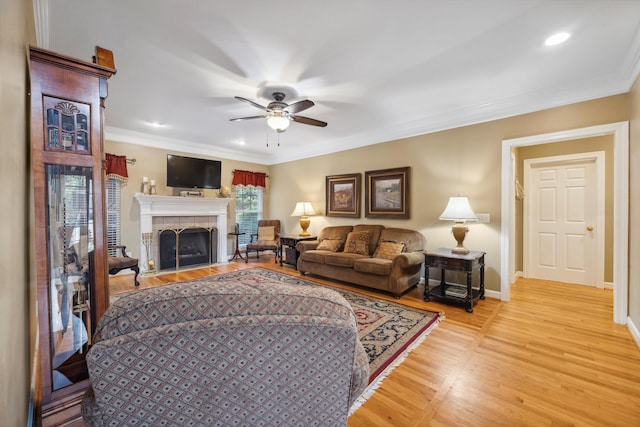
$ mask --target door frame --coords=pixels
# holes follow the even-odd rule
[[[615,323],[626,325],[628,316],[628,259],[629,243],[628,239],[629,187],[629,121],[620,122],[517,138],[503,140],[501,164],[502,173],[501,194],[501,258],[500,262],[501,300],[509,301],[511,283],[515,278],[515,187],[515,171],[512,166],[512,150],[517,147],[544,144],[598,136],[613,135],[614,139],[614,226],[613,287],[614,291],[613,306],[613,319]]]
[[[595,167],[594,195],[596,202],[596,218],[594,222],[597,232],[595,236],[595,288],[604,288],[604,260],[605,200],[605,190],[604,186],[605,174],[605,154],[603,150],[596,152],[589,152],[529,159],[525,159],[523,171],[525,178],[524,183],[525,195],[530,194],[532,171],[534,167],[542,165],[559,165],[593,163]],[[530,210],[536,208],[530,204],[531,197],[525,197],[523,207],[523,248],[528,248],[531,241]],[[527,255],[527,250],[523,250],[523,272],[526,277],[530,277],[531,269],[531,255]]]

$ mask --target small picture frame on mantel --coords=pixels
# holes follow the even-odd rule
[[[370,171],[365,171],[365,218],[406,219],[410,218],[409,199],[410,185],[410,167],[403,167],[399,168]]]
[[[335,217],[341,217],[360,218],[360,203],[361,173],[354,173],[352,174],[334,175],[326,177],[326,216]]]

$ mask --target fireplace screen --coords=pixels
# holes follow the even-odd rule
[[[217,231],[215,228],[210,229],[198,227],[178,229],[167,229],[160,231],[159,249],[160,255],[160,270],[177,269],[187,267],[209,264],[216,261],[217,257],[216,249]]]

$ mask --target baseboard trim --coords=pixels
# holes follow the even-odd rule
[[[640,348],[640,331],[633,321],[629,316],[627,319],[628,330],[629,329],[638,347]]]
[[[500,291],[496,291],[490,290],[485,289],[485,296],[490,298],[499,299],[501,298],[501,293]]]

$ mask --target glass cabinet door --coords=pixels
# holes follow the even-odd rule
[[[89,347],[93,325],[91,324],[90,301],[94,240],[94,231],[92,197],[92,168],[88,167],[57,165],[45,165],[47,197],[47,218],[49,265],[49,301],[51,332],[51,365],[53,391],[88,378],[84,356]]]
[[[43,99],[45,111],[46,128],[45,137],[45,145],[47,150],[57,150],[81,152],[89,152],[90,143],[89,138],[89,130],[90,124],[88,119],[90,112],[90,106],[79,102],[71,102],[63,99],[46,96]]]

